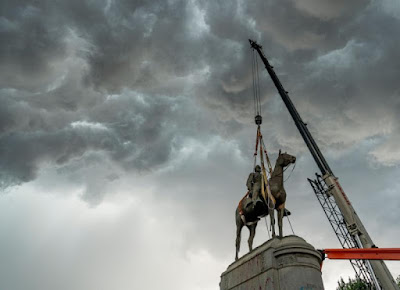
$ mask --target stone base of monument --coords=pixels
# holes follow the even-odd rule
[[[266,289],[281,290],[291,290],[295,289],[308,290],[324,289],[320,270],[321,260],[321,254],[303,239],[297,236],[292,235],[281,238],[283,239],[276,238],[269,240],[263,244],[230,265],[227,269],[221,276],[220,289],[223,290],[262,290]]]

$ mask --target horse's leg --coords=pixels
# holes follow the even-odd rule
[[[244,224],[237,210],[236,212],[236,224],[237,228],[236,237],[236,253],[235,260],[238,260],[238,254],[240,250],[241,236],[241,231]]]
[[[269,209],[270,221],[271,221],[272,237],[274,238],[276,237],[275,230],[275,224],[274,209]]]
[[[282,238],[283,236],[283,228],[282,230],[283,222],[283,217],[285,209],[284,207],[278,209],[278,221],[279,233],[279,237]]]
[[[249,251],[252,251],[252,247],[254,238],[255,236],[257,223],[255,223],[253,224],[248,227],[250,231],[249,240],[248,238]]]
[[[237,226],[236,241],[236,251],[235,260],[238,260],[238,254],[240,250],[241,236],[241,230],[243,226],[244,225],[239,225],[241,226]]]

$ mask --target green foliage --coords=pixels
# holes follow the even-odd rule
[[[350,277],[348,282],[344,282],[343,278],[341,277],[339,282],[338,280],[338,285],[337,290],[367,290],[369,289],[367,285],[362,281],[358,279],[351,279]],[[396,278],[396,282],[399,287],[400,287],[400,275]]]
[[[350,277],[348,282],[344,282],[343,278],[341,276],[340,281],[338,281],[338,285],[337,290],[368,290],[369,288],[364,282],[358,279],[351,279]]]

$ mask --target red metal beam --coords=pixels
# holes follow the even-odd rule
[[[400,260],[400,248],[356,248],[352,249],[326,249],[322,251],[325,253],[329,259],[351,259],[382,260]]]

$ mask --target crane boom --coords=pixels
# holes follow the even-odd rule
[[[322,192],[331,198],[328,201],[335,204],[330,205],[331,209],[337,207],[340,211],[340,217],[337,218],[337,227],[341,226],[340,223],[345,224],[343,228],[345,232],[344,234],[348,235],[352,242],[348,245],[353,245],[359,248],[369,248],[376,247],[351,204],[348,198],[342,188],[337,178],[333,173],[319,148],[308,129],[306,124],[302,120],[299,114],[280,81],[264,54],[261,46],[254,41],[249,39],[250,44],[253,49],[257,51],[278,91],[281,97],[293,119],[300,133],[322,174],[322,180],[327,188]],[[375,284],[376,289],[392,290],[399,290],[399,289],[385,263],[381,260],[367,260],[364,268],[369,274],[371,282]],[[335,227],[330,218],[331,225],[335,230]],[[328,215],[326,210],[323,205],[325,213]],[[340,240],[339,234],[335,231]],[[317,194],[316,190],[313,185],[314,190]],[[344,248],[345,246],[342,242]]]
[[[255,42],[256,41],[249,40],[252,47],[257,51],[273,81],[275,85],[295,123],[299,131],[311,153],[320,170],[323,175],[329,173],[333,175],[332,171],[329,166],[316,143],[313,138],[306,125],[302,120],[300,116],[288,95],[287,91],[283,87],[272,67],[265,56],[262,51],[262,47]]]

